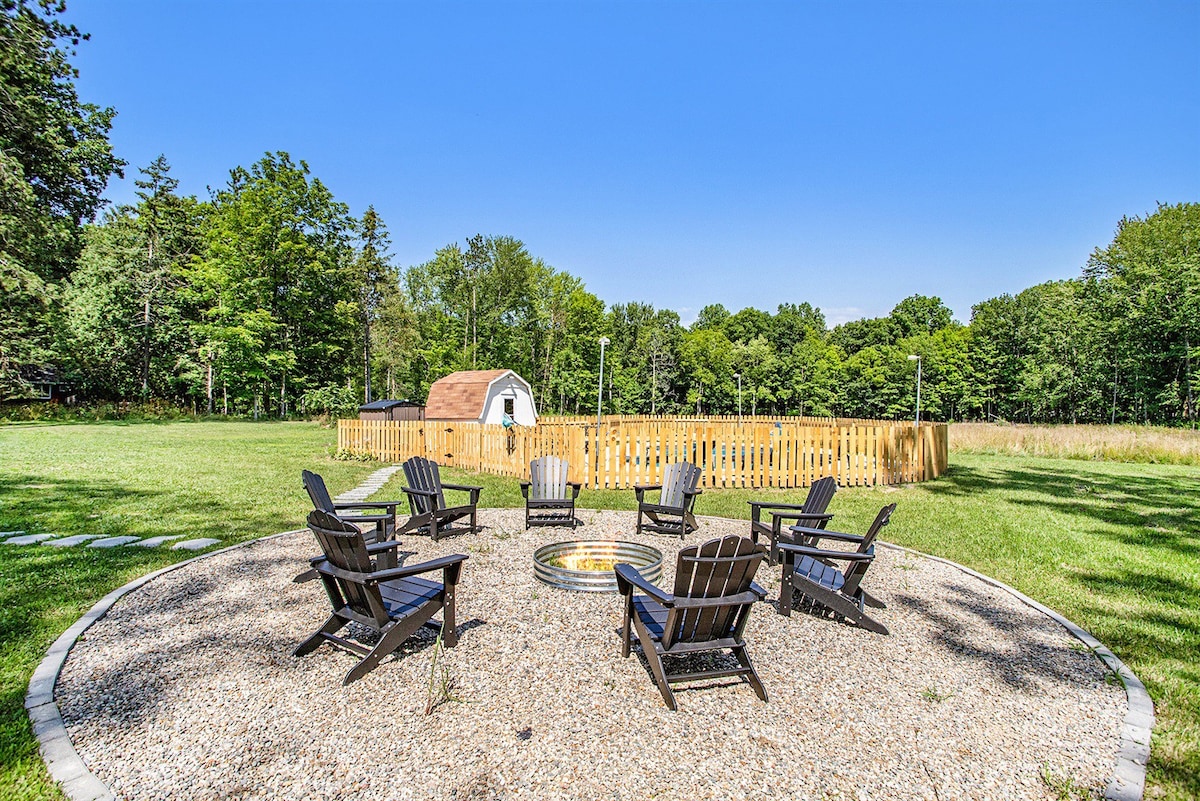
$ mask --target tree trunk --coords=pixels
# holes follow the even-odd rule
[[[365,403],[372,403],[370,353],[370,323],[368,318],[364,316],[364,387]]]

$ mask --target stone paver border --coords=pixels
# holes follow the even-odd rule
[[[58,675],[74,643],[122,597],[164,574],[218,554],[304,531],[297,529],[243,542],[186,560],[135,579],[105,596],[55,641],[32,676],[25,702],[42,755],[52,777],[71,801],[115,801],[115,795],[101,780],[89,771],[73,746],[55,701],[54,688]],[[1057,622],[1092,651],[1122,681],[1126,691],[1128,706],[1115,768],[1103,796],[1110,801],[1141,801],[1144,791],[1146,767],[1150,752],[1150,737],[1154,722],[1153,704],[1142,682],[1111,651],[1088,632],[1054,611],[1004,583],[954,562],[882,541],[882,546],[948,565],[1006,592]],[[378,484],[377,474],[387,471],[386,476],[393,474],[395,469],[386,468],[371,475],[365,483]]]

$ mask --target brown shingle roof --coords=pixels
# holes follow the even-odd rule
[[[429,391],[425,414],[426,419],[449,420],[478,420],[483,413],[489,384],[494,380],[510,372],[509,370],[500,369],[456,372],[442,378],[432,384]]]

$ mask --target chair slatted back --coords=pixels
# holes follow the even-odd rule
[[[680,550],[678,555],[674,594],[676,598],[717,598],[747,593],[766,551],[747,537],[727,536]],[[753,602],[741,601],[700,608],[671,608],[664,632],[663,647],[668,649],[675,643],[695,643],[740,636]]]
[[[568,462],[556,456],[543,456],[531,462],[530,467],[530,500],[564,500],[568,498],[567,485]]]
[[[838,488],[836,477],[827,476],[819,479],[811,485],[803,506],[803,512],[811,514],[824,514]]]
[[[412,457],[403,464],[403,470],[408,486],[417,489],[436,492],[435,498],[421,495],[409,495],[411,511],[413,515],[428,513],[446,506],[440,479],[440,471],[437,463],[423,457]]]
[[[874,541],[881,530],[889,523],[891,515],[897,507],[894,503],[882,508],[865,535],[857,550],[858,553],[874,553]],[[849,563],[844,573],[845,582],[842,589],[844,594],[853,594],[857,589],[870,563],[865,561]]]
[[[306,517],[308,526],[315,536],[327,561],[334,567],[351,572],[370,573],[374,570],[362,533],[355,527],[322,510],[315,510]],[[373,619],[382,626],[388,621],[387,611],[378,587],[322,574],[321,578],[335,610],[344,606],[361,616]]]
[[[686,501],[685,492],[695,492],[701,473],[700,469],[689,462],[684,461],[666,466],[664,473],[659,503],[664,506],[682,508]]]
[[[335,508],[324,481],[320,475],[307,470],[302,470],[302,481],[305,489],[316,509],[331,513],[335,512]]]

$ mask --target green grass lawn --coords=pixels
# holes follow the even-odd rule
[[[220,422],[159,424],[0,425],[0,531],[22,529],[30,533],[215,537],[227,544],[301,526],[308,502],[298,472],[306,466],[323,473],[333,494],[359,484],[379,464],[331,460],[336,433],[313,424]],[[0,797],[8,800],[61,798],[43,766],[22,704],[31,673],[55,638],[105,594],[133,578],[195,554],[167,549],[101,549],[10,546],[0,549]]]
[[[838,528],[861,531],[884,502],[900,504],[885,538],[958,561],[1011,584],[1091,630],[1147,683],[1158,710],[1148,797],[1200,798],[1200,493],[1200,468],[952,454],[950,474],[932,483],[901,488],[839,490],[831,505]],[[334,494],[357,484],[378,464],[332,461],[334,433],[311,424],[226,423],[0,426],[0,530],[57,533],[214,536],[233,542],[298,526],[308,505],[298,475],[304,466],[322,472]],[[21,703],[30,674],[54,638],[106,592],[132,578],[191,555],[167,550],[95,550],[10,547],[0,550],[0,798],[11,799],[58,798],[41,762]],[[747,517],[746,499],[778,496],[792,501],[802,494],[728,489],[703,493],[697,510],[702,514]],[[452,471],[453,480],[484,485],[485,506],[520,506],[517,481]],[[579,500],[584,508],[634,509],[632,491],[585,491]],[[395,479],[378,496],[402,497]]]

